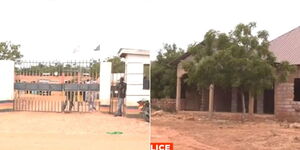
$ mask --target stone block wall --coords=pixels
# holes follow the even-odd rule
[[[170,112],[175,112],[176,110],[176,99],[170,99],[167,98],[163,99],[151,99],[151,107],[154,109],[159,109]]]
[[[294,79],[296,78],[300,78],[299,73],[299,67],[297,67],[297,71],[289,77],[288,81],[284,83],[280,83],[275,85],[275,92],[274,90],[275,96],[275,114],[276,118],[280,120],[295,121],[300,121],[300,101],[294,101]]]

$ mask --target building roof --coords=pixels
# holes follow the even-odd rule
[[[295,65],[299,65],[300,63],[300,26],[282,35],[275,39],[270,42],[269,50],[272,51],[277,58],[278,63],[279,62],[283,61],[287,61],[291,64]]]
[[[136,49],[126,48],[121,48],[118,53],[120,57],[124,57],[129,54],[140,55],[144,55],[149,56],[149,50]]]
[[[188,52],[185,53],[173,61],[169,63],[171,64],[169,65],[178,65],[179,64],[181,60],[183,60],[192,54]]]

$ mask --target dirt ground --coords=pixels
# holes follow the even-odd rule
[[[123,117],[113,117],[112,115],[100,113],[52,113],[30,112],[9,112],[5,113],[0,113],[0,149],[3,150],[84,150],[149,150],[149,136],[150,132],[149,123],[146,122],[140,119],[127,118]],[[113,132],[115,131],[120,131],[124,134],[107,134],[107,132]]]
[[[208,114],[205,112],[180,112],[176,114],[172,114],[164,112],[159,112],[152,116],[151,129],[151,142],[170,142],[174,143],[174,149],[177,150],[295,150],[300,149],[300,124],[295,124],[284,122],[279,122],[275,120],[273,115],[255,115],[254,119],[249,119],[244,122],[241,122],[241,114],[227,113],[215,113],[214,117],[211,121],[207,118]]]

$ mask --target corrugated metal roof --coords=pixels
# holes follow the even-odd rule
[[[150,54],[149,50],[136,49],[126,48],[121,48],[118,53],[120,57],[124,57],[128,54],[145,55],[149,55]]]
[[[270,42],[269,50],[273,52],[276,57],[278,62],[285,61],[287,61],[291,63],[289,64],[299,65],[300,63],[300,26],[282,35],[275,39]]]

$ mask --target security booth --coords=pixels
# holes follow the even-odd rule
[[[118,53],[120,57],[124,58],[125,64],[125,72],[124,79],[127,84],[127,89],[126,96],[124,104],[125,112],[126,116],[133,116],[139,114],[138,105],[137,101],[144,100],[149,100],[150,102],[150,58],[149,51],[147,50],[135,49],[121,48]]]

